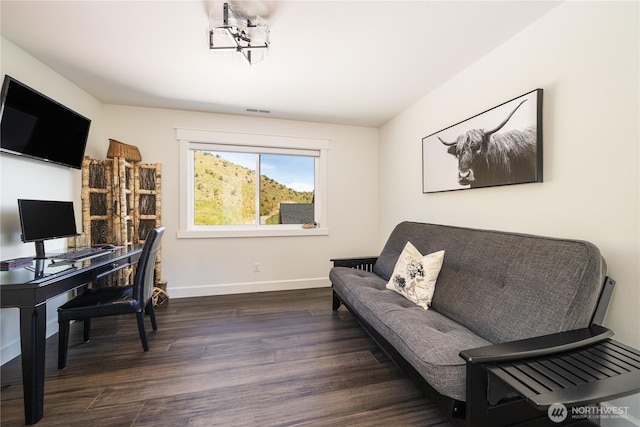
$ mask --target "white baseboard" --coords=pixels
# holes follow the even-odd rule
[[[0,350],[0,360],[3,365],[16,357],[21,355],[21,344],[19,338],[18,338],[3,346]],[[58,323],[56,319],[54,319],[47,322],[46,338],[50,337],[58,332]]]
[[[330,280],[326,277],[322,278],[316,278],[285,280],[223,284],[215,284],[194,286],[168,287],[167,292],[170,298],[182,298],[231,294],[261,292],[304,289],[331,287]]]
[[[0,360],[2,361],[2,365],[10,361],[21,354],[20,340],[16,339],[2,347],[0,350]]]

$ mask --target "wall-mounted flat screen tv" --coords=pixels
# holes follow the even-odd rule
[[[5,75],[1,96],[2,101],[0,109],[0,151],[16,155],[23,156],[80,169],[84,156],[91,120],[75,112],[50,98],[9,76]]]

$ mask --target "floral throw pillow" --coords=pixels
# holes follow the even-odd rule
[[[416,304],[427,310],[431,304],[431,302],[435,289],[436,281],[443,263],[444,254],[444,250],[432,253],[424,256],[409,242],[407,242],[395,266],[390,281],[387,283],[386,288],[397,292]]]

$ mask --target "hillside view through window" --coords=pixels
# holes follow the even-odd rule
[[[298,205],[303,208],[313,205],[315,184],[315,158],[311,156],[194,150],[194,225],[224,225],[277,224],[282,223],[280,208],[282,204]],[[255,181],[258,174],[260,177],[259,182]]]

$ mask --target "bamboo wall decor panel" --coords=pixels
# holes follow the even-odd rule
[[[96,246],[107,244],[124,245],[143,244],[149,230],[161,225],[161,164],[152,164],[132,163],[121,157],[104,160],[97,160],[85,156],[82,169],[82,216],[83,232],[89,245]],[[155,272],[156,284],[166,292],[166,282],[161,280],[161,255],[157,257]]]

